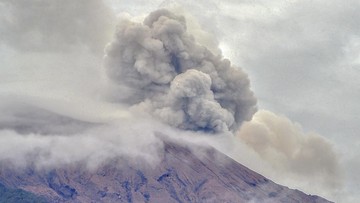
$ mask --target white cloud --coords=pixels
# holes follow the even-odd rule
[[[104,4],[102,0],[81,0],[75,1],[67,0],[63,1],[51,0],[30,1],[22,0],[16,1],[4,0],[0,4],[0,9],[2,16],[0,22],[2,33],[1,41],[10,46],[22,51],[43,51],[47,52],[56,50],[66,52],[70,47],[86,46],[93,51],[97,51],[102,50],[104,45],[108,41],[107,37],[112,35],[113,18],[111,10]]]

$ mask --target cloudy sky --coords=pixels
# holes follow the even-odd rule
[[[94,123],[106,123],[113,118],[129,120],[121,105],[104,103],[101,98],[118,90],[116,86],[108,86],[103,62],[104,48],[107,43],[114,42],[115,25],[123,18],[140,23],[150,12],[160,8],[168,8],[186,16],[189,34],[215,54],[221,53],[236,67],[247,73],[257,100],[259,110],[250,122],[245,122],[242,128],[234,133],[241,146],[248,147],[267,164],[270,170],[258,171],[280,183],[312,193],[320,194],[340,202],[358,202],[360,159],[358,132],[360,127],[357,123],[360,113],[360,39],[359,35],[360,3],[354,0],[345,1],[314,1],[278,0],[268,1],[224,0],[190,1],[162,0],[146,1],[142,0],[70,1],[25,1],[0,0],[0,107],[1,111],[0,126],[4,154],[9,143],[25,145],[28,140],[22,139],[22,135],[30,132],[34,134],[33,145],[51,146],[51,140],[43,140],[35,134],[67,134],[78,133]],[[227,152],[235,158],[246,161],[256,169],[263,168],[240,156],[251,152],[238,149],[238,154]],[[132,134],[124,127],[107,127],[93,130],[102,130],[114,135],[117,130]],[[318,190],[309,186],[310,180],[319,180]],[[100,140],[96,138],[87,142],[90,150]],[[55,137],[61,143],[67,143],[66,137]],[[114,142],[110,134],[103,143]],[[83,141],[86,135],[81,134],[78,139]],[[52,128],[43,128],[51,122]],[[56,150],[63,150],[60,143]],[[284,178],[281,174],[286,174],[289,178]],[[149,144],[145,142],[136,147]],[[108,156],[104,150],[102,156]],[[7,131],[14,128],[16,132]],[[63,127],[64,122],[70,124]],[[46,109],[39,113],[39,109]]]

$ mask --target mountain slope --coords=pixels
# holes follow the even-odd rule
[[[276,184],[270,180],[254,172],[214,149],[196,146],[198,153],[194,152],[184,145],[166,140],[164,144],[164,152],[160,163],[155,166],[144,166],[135,168],[126,164],[117,162],[109,163],[92,171],[87,170],[79,165],[70,166],[47,171],[35,170],[29,167],[25,170],[17,171],[11,170],[3,166],[0,173],[0,182],[7,187],[21,189],[46,198],[50,202],[178,202],[232,202],[236,203],[243,202],[309,202],[320,203],[329,201],[319,197],[305,194],[299,191],[290,189]]]

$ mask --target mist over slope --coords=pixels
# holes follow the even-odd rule
[[[159,163],[152,167],[145,165],[135,167],[130,165],[122,160],[116,159],[93,170],[88,170],[80,164],[50,170],[38,171],[30,167],[25,170],[12,171],[8,170],[1,170],[0,179],[7,187],[16,187],[30,192],[50,202],[170,202],[234,202],[293,202],[326,203],[330,202],[317,196],[307,195],[299,191],[290,189],[276,184],[270,180],[254,172],[212,148],[201,146],[192,143],[180,142],[161,136],[164,143],[164,152]]]

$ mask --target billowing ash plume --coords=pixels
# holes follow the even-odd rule
[[[287,173],[292,173],[299,177],[292,177],[292,174],[286,174],[293,179],[303,179],[304,177],[311,178],[324,187],[331,189],[335,189],[339,188],[341,184],[339,171],[340,167],[337,155],[334,150],[333,144],[324,137],[316,133],[308,132],[304,132],[300,125],[293,122],[284,116],[280,116],[265,110],[261,110],[253,115],[252,121],[245,122],[237,133],[238,137],[255,151],[263,159],[272,165],[277,172],[280,172],[282,176]]]
[[[185,18],[176,15],[167,10],[159,10],[152,13],[144,20],[143,24],[124,20],[119,23],[114,40],[108,46],[106,50],[105,63],[108,77],[123,88],[118,94],[124,94],[122,101],[133,106],[137,109],[146,110],[156,117],[173,126],[188,130],[198,130],[210,132],[220,132],[237,129],[242,122],[251,118],[256,109],[256,100],[250,88],[248,77],[242,70],[232,67],[228,60],[213,54],[205,47],[198,44],[192,36],[187,32]]]

